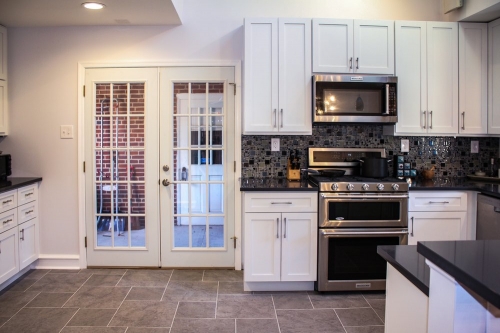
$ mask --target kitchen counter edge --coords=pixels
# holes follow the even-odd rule
[[[318,192],[318,187],[312,185],[307,181],[303,180],[299,181],[291,181],[284,178],[240,178],[240,192],[247,192],[255,191],[266,192],[283,191],[300,192]]]
[[[410,186],[409,191],[476,191],[488,195],[500,198],[500,183],[492,182],[475,181],[467,178],[444,178],[446,179],[424,180],[417,180]]]
[[[0,184],[0,193],[8,192],[9,191],[16,189],[42,181],[42,177],[10,177],[5,181],[1,181]]]
[[[430,274],[430,269],[425,263],[425,257],[418,253],[416,245],[386,245],[377,247],[377,253],[390,264],[416,287],[427,296],[429,296]]]

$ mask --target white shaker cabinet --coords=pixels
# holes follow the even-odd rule
[[[244,134],[292,134],[303,135],[312,133],[311,105],[311,84],[312,80],[311,65],[311,19],[265,19],[245,19],[244,94],[243,127]]]
[[[6,27],[0,26],[0,136],[8,135],[8,117],[7,84],[7,32]]]
[[[19,262],[20,266],[19,269],[22,270],[38,258],[39,254],[39,249],[38,242],[39,240],[38,219],[34,218],[24,223],[19,224],[18,228],[19,238]]]
[[[317,275],[316,271],[317,265],[317,193],[300,192],[296,193],[270,192],[249,192],[245,194],[244,235],[244,278],[246,282],[308,281],[315,281]]]
[[[488,134],[500,134],[500,19],[495,20],[495,21],[488,23],[488,48],[489,52],[488,61],[488,127]]]
[[[459,134],[487,134],[487,32],[487,23],[459,23]]]
[[[18,238],[18,231],[17,227],[15,227],[1,233],[0,234],[0,284],[4,282],[16,274],[19,270],[19,261]]]
[[[458,24],[454,22],[430,22],[408,21],[395,21],[395,31],[396,75],[398,79],[398,123],[394,126],[386,126],[383,131],[387,134],[458,134]]]
[[[394,74],[394,21],[379,21],[334,19],[313,19],[313,72],[324,73],[335,73]]]
[[[6,81],[7,79],[7,29],[4,27],[0,25],[0,80]]]
[[[457,240],[463,240],[467,239],[467,194],[463,192],[447,191],[435,191],[431,192],[423,191],[410,192],[409,199],[408,229],[409,229],[408,245],[415,245],[420,241],[434,241]]]

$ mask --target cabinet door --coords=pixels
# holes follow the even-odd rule
[[[279,132],[290,134],[312,134],[311,100],[312,81],[311,64],[311,20],[307,19],[279,19],[279,109],[278,124]]]
[[[38,259],[39,251],[38,242],[39,238],[38,233],[38,227],[37,218],[34,218],[18,226],[19,232],[19,257],[20,271],[26,267],[37,259]]]
[[[487,134],[487,30],[487,23],[459,23],[459,133],[466,134]]]
[[[394,21],[376,21],[354,20],[354,57],[353,62],[354,72],[358,73],[379,74],[394,74]]]
[[[0,26],[0,80],[7,80],[7,30],[4,26]]]
[[[466,212],[409,212],[409,232],[408,245],[415,245],[420,241],[435,241],[458,240],[466,240]]]
[[[244,263],[244,275],[245,281],[280,281],[280,255],[281,233],[281,213],[245,213],[244,230],[245,230],[244,251],[245,258]]]
[[[244,134],[278,132],[278,19],[245,19],[245,44],[244,75]]]
[[[19,264],[18,241],[18,231],[17,226],[11,229],[0,234],[0,284],[4,282],[16,274],[19,270]]]
[[[407,133],[418,134],[427,132],[427,126],[425,122],[427,107],[427,61],[426,63],[427,49],[426,22],[410,21],[396,21],[395,26],[395,31],[396,75],[398,78],[398,121],[396,125],[396,132],[404,134]]]
[[[428,94],[428,133],[434,133],[447,134],[458,133],[458,24],[455,22],[427,22],[427,78],[428,84],[427,88]]]
[[[489,42],[488,46],[489,52],[489,70],[489,87],[488,116],[488,134],[500,134],[500,66],[497,64],[500,64],[500,19],[499,19],[488,24],[488,36]]]
[[[8,116],[7,111],[8,113],[7,96],[7,82],[5,81],[1,81],[0,79],[0,135],[7,135],[8,133]]]
[[[316,281],[317,271],[317,213],[282,213],[282,233],[281,237],[282,241],[281,272],[281,281]]]
[[[333,19],[313,19],[312,23],[313,27],[313,72],[328,73],[349,73],[353,71],[353,20]]]

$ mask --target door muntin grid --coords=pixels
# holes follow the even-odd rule
[[[173,186],[174,192],[172,204],[173,218],[173,250],[225,250],[226,221],[224,193],[225,145],[225,133],[224,82],[191,82],[174,82],[173,123]]]
[[[94,208],[94,240],[95,248],[104,249],[111,249],[115,248],[137,250],[147,248],[146,229],[145,196],[146,191],[145,178],[145,93],[146,86],[144,82],[101,82],[94,85],[95,91],[93,123]]]

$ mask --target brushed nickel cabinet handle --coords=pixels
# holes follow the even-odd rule
[[[22,235],[20,239],[20,240],[24,241],[24,229],[21,230]]]
[[[430,116],[430,122],[429,129],[432,129],[433,121],[433,111],[431,111],[429,112]]]
[[[6,224],[13,221],[12,219],[8,219],[8,220],[3,221],[3,224]]]
[[[270,203],[274,205],[275,204],[287,204],[288,205],[293,203],[291,202],[272,202]]]
[[[287,232],[286,223],[286,218],[284,218],[284,238],[286,238],[286,230]]]
[[[281,114],[280,118],[281,122],[281,128],[283,128],[283,109],[281,109]]]
[[[465,130],[465,112],[462,112],[462,130]]]
[[[359,69],[359,57],[357,57],[356,60],[356,69]]]
[[[352,69],[353,67],[352,66],[352,62],[353,58],[351,57],[350,56],[349,64],[349,68]]]
[[[430,204],[448,204],[451,202],[447,201],[442,201],[438,202],[432,201],[427,202]]]
[[[423,113],[424,122],[422,127],[425,129],[426,129],[427,117],[427,112],[425,111],[421,112]]]
[[[6,204],[13,201],[12,199],[8,199],[10,200],[6,200],[2,202],[2,204]]]
[[[276,118],[277,114],[277,110],[275,109],[274,108],[273,115],[274,113],[273,120],[274,118],[273,127],[275,128],[277,123],[277,119]]]
[[[277,229],[276,238],[279,239],[279,218],[276,219],[277,223]]]
[[[414,231],[413,233],[414,229],[414,217],[411,217],[411,231],[410,236],[413,237],[414,235]]]

